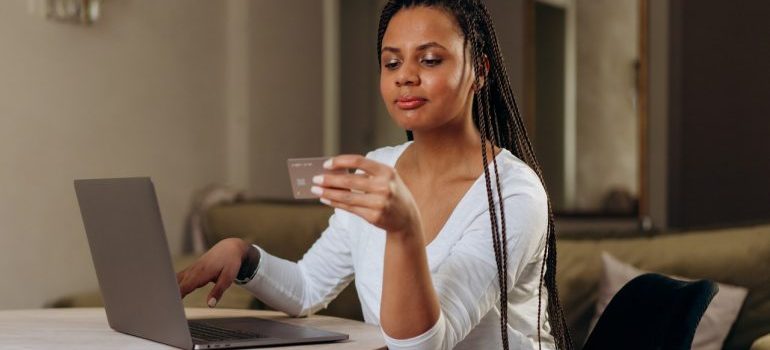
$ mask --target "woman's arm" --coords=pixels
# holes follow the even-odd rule
[[[437,296],[432,284],[428,266],[420,215],[411,193],[393,168],[359,155],[342,155],[330,159],[324,166],[328,169],[357,169],[361,172],[354,174],[329,174],[312,179],[316,185],[312,190],[328,205],[351,212],[387,232],[383,278],[383,286],[380,309],[380,324],[385,333],[397,338],[408,338],[422,333],[431,328],[438,320],[440,311]]]
[[[387,233],[385,251],[383,278],[383,288],[381,300],[380,321],[383,331],[390,337],[400,339],[412,338],[427,331],[433,327],[439,319],[440,309],[437,295],[432,282],[428,265],[424,239],[421,230],[414,232],[401,232],[391,231]]]
[[[472,331],[490,311],[499,305],[499,289],[495,259],[492,249],[492,240],[488,211],[479,214],[464,231],[460,240],[456,243],[441,264],[433,268],[431,277],[440,306],[440,315],[438,321],[424,333],[405,339],[385,333],[386,341],[390,349],[452,349]],[[547,207],[544,201],[538,200],[527,194],[518,194],[505,197],[507,235],[506,248],[508,255],[508,293],[518,282],[522,272],[530,263],[539,266],[543,252],[547,225]],[[509,332],[509,345],[511,349],[536,349],[536,338],[532,338],[532,329],[537,330],[535,308],[532,312],[530,322],[511,324],[519,332]],[[497,336],[488,340],[495,345],[499,340],[499,324],[495,324],[493,333]]]
[[[348,234],[346,221],[348,213],[337,212],[330,217],[328,227],[321,236],[305,254],[301,260],[295,263],[272,255],[263,250],[259,267],[254,278],[243,286],[259,299],[271,307],[293,316],[307,316],[323,308],[341,292],[353,279],[352,247],[355,239]]]
[[[346,229],[347,223],[343,222],[349,214],[336,212],[329,218],[329,226],[298,263],[276,257],[258,247],[260,251],[259,265],[253,278],[242,286],[268,305],[293,316],[305,316],[323,308],[349,284],[353,277],[352,246],[353,242]],[[194,290],[215,282],[207,300],[210,307],[214,307],[226,289],[230,287],[239,270],[249,244],[240,239],[230,238],[222,241],[213,247],[199,259],[176,276],[183,297]]]

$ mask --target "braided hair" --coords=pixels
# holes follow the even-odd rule
[[[390,20],[401,9],[419,6],[441,8],[453,14],[464,36],[464,47],[470,46],[471,60],[475,74],[475,91],[473,105],[473,121],[480,133],[482,157],[493,239],[493,248],[496,260],[500,290],[501,333],[503,348],[508,350],[507,327],[507,273],[506,226],[496,158],[492,157],[494,176],[500,215],[495,207],[487,155],[487,141],[493,146],[507,149],[530,166],[538,176],[545,187],[541,169],[537,161],[510,85],[490,14],[481,0],[389,0],[382,10],[379,25],[377,43],[377,58],[381,59],[382,41]],[[538,343],[541,348],[541,322],[543,285],[547,290],[547,314],[557,349],[572,350],[572,343],[559,299],[556,281],[556,251],[554,221],[549,198],[547,235],[543,262],[541,266],[538,301]],[[407,131],[408,140],[412,140],[412,131]],[[481,85],[480,77],[486,79]]]

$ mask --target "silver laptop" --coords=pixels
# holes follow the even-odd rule
[[[75,180],[75,189],[110,327],[120,332],[185,349],[212,349],[283,345],[337,341],[347,339],[349,335],[251,317],[187,320],[185,314],[171,259],[153,184],[149,178],[125,178],[121,179],[105,179]]]

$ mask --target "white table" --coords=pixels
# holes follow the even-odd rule
[[[0,310],[0,349],[175,349],[166,345],[123,334],[113,330],[108,326],[104,309],[100,308],[75,308],[71,309]],[[305,325],[327,330],[349,334],[350,339],[344,342],[280,347],[280,349],[306,350],[317,349],[373,349],[384,348],[384,342],[378,327],[352,320],[333,317],[316,315],[306,318],[291,318],[279,312],[257,310],[203,309],[194,308],[185,310],[189,318],[251,316],[273,319],[292,324]]]

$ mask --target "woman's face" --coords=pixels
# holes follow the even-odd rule
[[[462,123],[466,118],[470,118],[472,103],[472,90],[474,74],[472,69],[470,55],[466,55],[462,33],[451,14],[441,9],[426,7],[415,7],[400,10],[393,16],[383,37],[382,44],[380,86],[381,94],[390,115],[401,128],[417,131],[430,130],[452,123]]]

